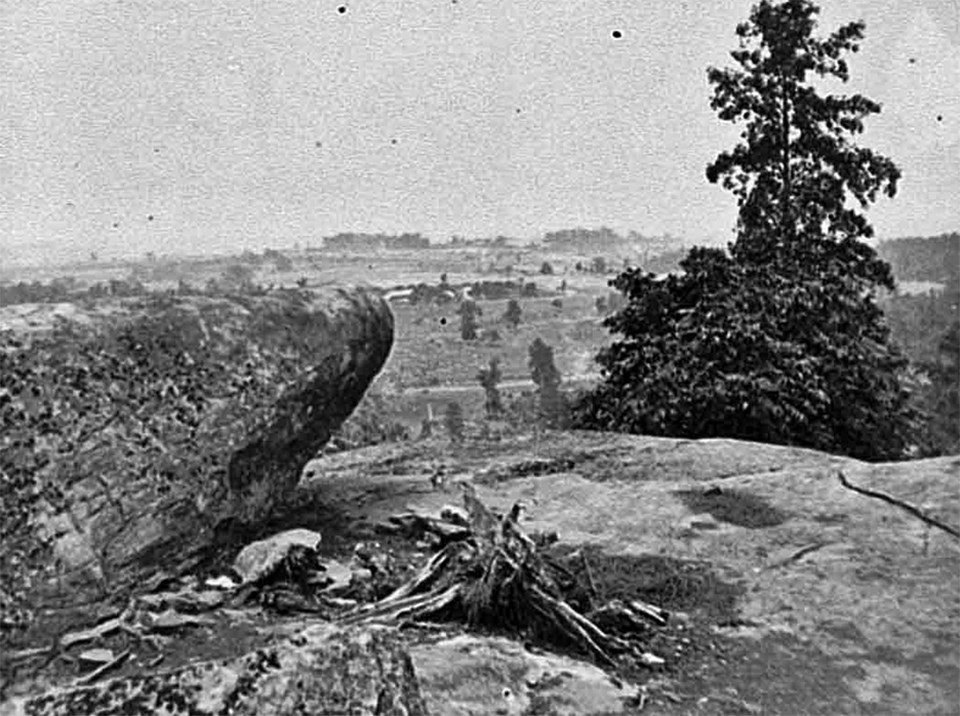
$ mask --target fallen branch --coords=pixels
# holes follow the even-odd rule
[[[41,656],[49,656],[51,649],[48,645],[48,647],[43,647],[31,648],[19,651],[11,652],[4,655],[4,660],[12,662],[27,660]]]
[[[90,641],[99,639],[121,629],[122,624],[125,616],[121,616],[110,619],[90,629],[69,633],[62,636],[59,644],[64,648]]]
[[[90,684],[104,674],[122,664],[131,654],[132,650],[126,650],[113,659],[87,674],[77,678],[74,682],[78,685]]]
[[[592,598],[597,599],[598,594],[594,580],[590,569],[588,560],[585,552],[581,551],[580,553],[582,562],[587,580],[589,590]]]
[[[604,664],[613,665],[615,655],[630,654],[641,664],[654,665],[662,663],[660,658],[648,654],[626,639],[604,629],[565,601],[561,584],[571,587],[575,581],[572,575],[540,553],[537,545],[518,525],[523,505],[515,505],[507,516],[497,517],[481,503],[469,484],[464,484],[464,502],[469,518],[469,526],[459,538],[446,544],[414,577],[379,602],[360,607],[342,616],[340,622],[347,624],[430,621],[439,616],[449,620],[459,620],[471,626],[488,626],[572,642]],[[668,613],[658,607],[641,602],[631,603],[614,602],[591,613],[607,619],[608,623],[636,635],[650,628],[643,620],[664,624]],[[412,524],[419,521],[404,515],[402,520]]]
[[[632,600],[627,604],[631,609],[660,625],[665,625],[669,618],[669,612],[661,607],[637,600]]]
[[[363,609],[353,611],[341,617],[340,622],[346,625],[359,624],[375,622],[390,622],[405,617],[413,619],[435,613],[453,601],[459,595],[460,585],[454,585],[439,593],[432,592],[409,596],[389,602],[381,601]]]
[[[802,547],[787,557],[771,564],[764,568],[768,570],[776,569],[799,560],[806,555],[825,547],[826,543],[812,543]]]
[[[882,500],[888,503],[899,507],[907,511],[928,524],[944,531],[956,538],[960,539],[960,531],[926,514],[918,508],[905,502],[884,493],[856,486],[850,483],[846,478],[842,471],[838,471],[839,480],[843,486],[854,491],[864,495]]]

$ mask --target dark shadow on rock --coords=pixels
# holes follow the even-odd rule
[[[720,578],[707,562],[680,560],[660,555],[612,555],[604,553],[598,545],[586,545],[576,548],[569,545],[558,545],[550,551],[566,568],[577,576],[581,590],[588,588],[587,568],[596,589],[598,602],[602,603],[613,599],[645,601],[671,611],[698,612],[714,624],[736,622],[739,618],[738,600],[744,591],[742,585],[727,582]],[[575,594],[572,599],[584,596]]]
[[[683,501],[689,510],[695,514],[709,513],[715,520],[752,529],[774,527],[788,520],[789,514],[776,508],[764,499],[747,491],[725,488],[713,488],[705,490],[679,490],[672,493]]]

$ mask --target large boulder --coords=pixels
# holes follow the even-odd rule
[[[358,288],[315,293],[280,291],[258,296],[150,296],[61,307],[14,307],[0,311],[0,409],[4,428],[0,437],[0,572],[19,575],[0,589],[0,614],[9,628],[15,603],[51,608],[87,602],[144,579],[161,568],[172,570],[226,524],[250,524],[267,516],[291,494],[303,468],[353,410],[387,358],[393,341],[393,317],[385,301],[372,291]]]

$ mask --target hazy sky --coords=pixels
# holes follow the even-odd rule
[[[290,246],[340,231],[419,231],[435,239],[499,234],[531,239],[546,230],[582,225],[678,235],[688,242],[729,238],[735,218],[735,199],[703,178],[705,165],[736,140],[737,132],[710,111],[706,66],[731,64],[735,24],[748,16],[751,0],[673,2],[530,0],[193,0],[0,0],[0,259],[53,261],[98,252],[103,256]],[[960,0],[823,0],[822,32],[857,18],[867,21],[866,44],[850,63],[854,78],[844,91],[861,91],[884,104],[884,112],[870,122],[862,143],[890,155],[904,170],[901,194],[870,211],[880,237],[932,234],[960,227]]]

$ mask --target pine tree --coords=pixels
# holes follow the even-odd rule
[[[537,385],[539,401],[539,411],[541,419],[550,427],[559,427],[563,421],[563,399],[560,391],[561,375],[554,361],[553,349],[537,337],[529,347],[529,365],[533,382]]]
[[[516,299],[509,299],[504,315],[504,321],[513,328],[516,329],[521,321],[522,310],[519,301]]]
[[[477,375],[478,380],[485,391],[485,412],[488,419],[496,419],[502,416],[504,409],[498,385],[502,378],[502,374],[499,367],[499,359],[495,357],[490,359],[488,367],[480,369]]]
[[[452,442],[457,443],[463,442],[464,438],[464,430],[465,426],[462,408],[458,402],[454,401],[450,401],[447,405],[445,413],[445,426]]]
[[[461,302],[457,312],[461,319],[461,338],[464,340],[475,340],[477,337],[477,330],[479,326],[479,318],[482,314],[482,310],[473,300],[465,300]]]
[[[916,438],[917,420],[906,405],[909,397],[899,378],[906,363],[888,344],[888,332],[876,302],[877,289],[894,287],[890,270],[861,239],[873,233],[862,211],[880,195],[894,196],[900,173],[892,161],[852,142],[867,118],[881,107],[863,96],[820,95],[820,78],[848,79],[845,54],[857,51],[865,27],[861,21],[845,25],[825,39],[814,37],[818,8],[807,0],[761,1],[737,30],[741,46],[731,54],[740,68],[707,71],[715,92],[711,104],[722,120],[743,124],[742,141],[707,167],[707,179],[733,191],[739,203],[737,237],[728,252],[694,247],[682,263],[684,274],[659,281],[635,268],[623,272],[611,284],[625,295],[628,305],[604,321],[609,330],[624,337],[598,355],[606,379],[577,406],[580,426],[690,437],[729,437],[808,446],[873,459],[901,458]]]

